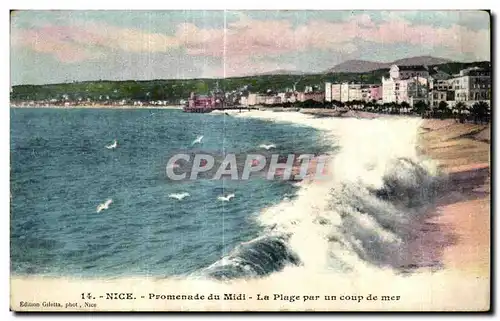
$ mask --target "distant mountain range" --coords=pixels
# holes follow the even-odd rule
[[[390,62],[378,62],[362,60],[351,60],[345,61],[325,71],[327,73],[360,73],[367,72],[379,69],[391,68],[389,67],[394,64],[399,65],[435,65],[448,63],[453,61],[448,59],[432,57],[433,56],[417,56],[413,57],[401,59]]]
[[[255,76],[278,75],[304,75],[309,74],[332,73],[362,73],[380,69],[388,69],[392,64],[401,65],[436,65],[448,63],[454,61],[447,59],[428,56],[417,56],[397,60],[390,62],[381,62],[362,60],[348,60],[336,65],[333,67],[322,72],[307,73],[299,70],[291,70],[281,69],[255,74],[250,74],[245,76]]]
[[[252,74],[252,76],[272,75],[300,75],[305,74],[304,72],[295,70],[278,69],[276,70],[270,71],[256,74]]]

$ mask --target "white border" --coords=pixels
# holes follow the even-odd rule
[[[458,0],[442,2],[427,0],[413,1],[415,2],[386,0],[370,1],[364,0],[352,1],[280,1],[258,0],[247,1],[237,4],[233,1],[229,0],[222,1],[218,0],[205,1],[197,0],[188,0],[168,2],[147,0],[136,1],[124,0],[104,4],[104,0],[91,0],[81,1],[66,0],[43,2],[36,0],[1,1],[1,38],[3,46],[1,53],[5,68],[1,78],[0,86],[3,104],[0,109],[0,146],[4,156],[0,158],[1,170],[0,184],[1,188],[0,195],[3,210],[1,217],[4,230],[0,247],[2,260],[1,267],[2,276],[0,285],[1,301],[1,320],[10,320],[16,316],[9,311],[9,236],[9,198],[10,192],[9,179],[10,175],[9,164],[10,153],[9,138],[9,93],[7,89],[10,85],[9,42],[9,9],[133,9],[275,9],[296,9],[311,10],[315,9],[346,10],[393,10],[412,9],[416,10],[445,9],[491,9],[494,15],[500,12],[498,1],[478,0]],[[494,87],[495,117],[494,121],[497,127],[500,122],[500,112],[497,107],[499,87],[495,69]],[[141,317],[151,319],[161,317],[172,319],[187,318],[200,319],[204,315],[141,315]],[[124,317],[136,317],[123,315],[92,316],[97,319],[108,320],[114,320]],[[443,315],[419,315],[428,321]],[[73,316],[82,317],[86,314],[59,316],[61,320],[66,320]],[[275,315],[251,315],[265,320]],[[491,58],[495,68],[497,57],[495,49]],[[495,31],[492,45],[493,49],[498,39]],[[496,242],[490,246],[494,251],[498,250]],[[499,220],[497,217],[495,229],[498,233]],[[358,315],[353,318],[358,318],[369,315]],[[497,188],[494,196],[499,197]],[[498,301],[492,304],[498,308]],[[31,316],[31,318],[44,317],[43,316]],[[469,315],[463,317],[470,318],[475,315]],[[497,168],[497,162],[491,165]],[[377,317],[386,318],[385,314]],[[307,319],[315,316],[307,315]],[[498,142],[495,136],[496,148]],[[296,316],[306,316],[301,314]]]

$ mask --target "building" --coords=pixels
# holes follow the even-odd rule
[[[248,94],[248,98],[247,100],[248,106],[260,105],[265,104],[266,98],[266,96],[254,93],[250,93]]]
[[[376,101],[380,101],[382,98],[382,86],[380,85],[371,85],[370,88],[370,99],[371,101],[375,100]]]
[[[437,70],[437,66],[435,69],[436,72],[432,74],[429,78],[429,103],[432,108],[438,108],[440,101],[445,101],[449,106],[454,105],[454,96],[453,83],[450,79],[450,75],[441,71]]]
[[[394,78],[390,77],[388,78],[382,77],[383,96],[382,99],[383,103],[400,103],[404,101],[409,102],[408,93],[408,81]]]
[[[188,100],[188,107],[189,109],[196,108],[201,108],[212,109],[216,107],[216,102],[215,97],[211,96],[203,95],[197,95],[193,93],[191,93],[190,97]]]
[[[424,66],[401,66],[393,65],[390,69],[388,78],[382,77],[382,103],[395,103],[400,104],[405,102],[413,106],[418,101],[428,102],[428,86],[429,70]]]
[[[279,96],[269,95],[270,96],[265,96],[265,99],[264,104],[268,105],[279,104],[281,103],[281,98]]]
[[[341,84],[332,84],[331,89],[331,93],[332,101],[341,101]]]
[[[325,82],[325,101],[328,102],[330,102],[335,99],[332,98],[332,88],[333,84],[329,82]]]
[[[381,85],[371,84],[352,84],[346,83],[338,84],[334,84],[327,82],[325,85],[325,101],[329,102],[334,101],[339,101],[343,102],[352,101],[367,101],[378,100],[382,99],[382,89]]]
[[[327,82],[325,84],[325,100],[326,102],[339,101],[341,100],[341,92],[342,84]]]
[[[241,96],[240,99],[239,104],[242,106],[249,106],[248,101],[248,97],[246,96]]]
[[[297,95],[297,100],[301,102],[307,101],[308,100],[312,100],[320,102],[323,102],[325,99],[325,93],[320,91],[316,92],[298,92]]]
[[[347,90],[344,90],[343,93],[347,92],[347,97],[340,97],[344,100],[341,101],[361,101],[362,99],[362,88],[363,88],[361,84],[345,84],[345,87],[347,87]]]
[[[461,101],[467,105],[471,105],[479,101],[486,101],[489,105],[491,98],[491,71],[475,67],[462,70],[449,81],[455,93],[454,99],[456,103]]]
[[[280,100],[280,103],[295,103],[297,100],[297,93],[289,91],[285,91],[287,92],[281,92],[277,94],[277,96]]]
[[[416,77],[429,78],[429,71],[427,67],[425,66],[402,66],[392,65],[389,72],[390,74],[390,78],[397,79],[402,79],[402,80]]]

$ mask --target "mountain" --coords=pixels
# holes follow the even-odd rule
[[[388,64],[386,63],[377,62],[361,60],[347,60],[331,68],[326,71],[328,73],[343,73],[341,72],[350,73],[359,73],[366,72],[374,70],[386,68]]]
[[[406,58],[397,60],[390,63],[390,65],[394,64],[406,66],[404,65],[436,65],[448,63],[453,61],[448,59],[440,58],[429,56],[418,56],[416,57]]]
[[[279,69],[271,71],[255,74],[251,74],[255,76],[262,75],[300,75],[304,74],[304,72],[295,70],[288,70],[282,69]]]
[[[418,56],[396,60],[392,62],[378,62],[362,60],[349,60],[341,63],[325,71],[327,73],[360,73],[367,72],[379,69],[390,68],[390,66],[394,64],[401,65],[436,65],[443,64],[451,62],[451,60],[429,56]]]

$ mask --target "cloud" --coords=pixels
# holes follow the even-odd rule
[[[473,53],[479,59],[489,59],[489,29],[472,30],[456,24],[446,27],[438,27],[427,25],[416,25],[406,20],[399,13],[391,13],[386,16],[388,19],[378,24],[374,23],[368,14],[355,15],[345,21],[333,22],[318,20],[294,27],[289,20],[255,20],[240,14],[240,20],[230,23],[224,36],[222,31],[201,29],[192,25],[183,27],[189,29],[190,38],[197,40],[196,46],[192,47],[186,43],[190,53],[196,55],[200,54],[231,57],[236,56],[273,56],[295,51],[303,51],[313,49],[328,49],[334,51],[350,53],[356,51],[356,41],[368,41],[383,44],[405,43],[413,45],[417,44],[429,47],[446,47],[462,53]]]
[[[53,54],[56,58],[62,62],[75,62],[94,58],[101,53],[97,50],[90,50],[88,43],[99,44],[105,42],[105,39],[85,30],[74,27],[45,26],[41,28],[32,30],[12,30],[12,46],[21,46],[28,47],[37,52]]]
[[[477,60],[490,60],[490,28],[470,28],[459,23],[460,19],[451,19],[455,17],[466,17],[470,22],[477,16],[470,13],[459,15],[453,13],[441,15],[448,23],[440,25],[427,23],[422,17],[426,17],[426,12],[382,12],[383,19],[376,20],[371,12],[351,15],[336,21],[320,19],[311,19],[300,22],[293,20],[293,15],[286,15],[287,19],[280,19],[278,14],[271,15],[271,19],[258,19],[241,12],[232,12],[231,18],[223,28],[205,24],[201,25],[188,22],[175,21],[171,32],[155,32],[138,23],[136,27],[120,27],[103,22],[73,19],[57,25],[52,25],[46,20],[43,24],[21,25],[12,25],[11,43],[13,47],[30,48],[33,52],[51,55],[61,62],[69,64],[97,60],[104,62],[108,58],[120,55],[125,57],[129,54],[166,54],[167,58],[174,51],[180,51],[187,57],[194,57],[199,60],[208,59],[221,61],[221,64],[205,68],[202,75],[227,76],[266,72],[278,69],[297,69],[298,65],[292,61],[280,61],[279,57],[316,51],[329,52],[331,56],[339,57],[364,55],[362,43],[373,43],[380,49],[396,45],[425,48],[431,52],[447,52],[451,58],[467,56]]]
[[[11,45],[16,46],[22,46],[30,48],[36,52],[52,54],[61,62],[69,63],[98,58],[118,50],[129,52],[142,52],[147,53],[166,52],[172,49],[177,48],[181,45],[181,41],[177,38],[157,33],[149,33],[136,29],[115,27],[100,23],[76,23],[71,26],[60,26],[46,25],[42,27],[30,29],[13,29]]]

